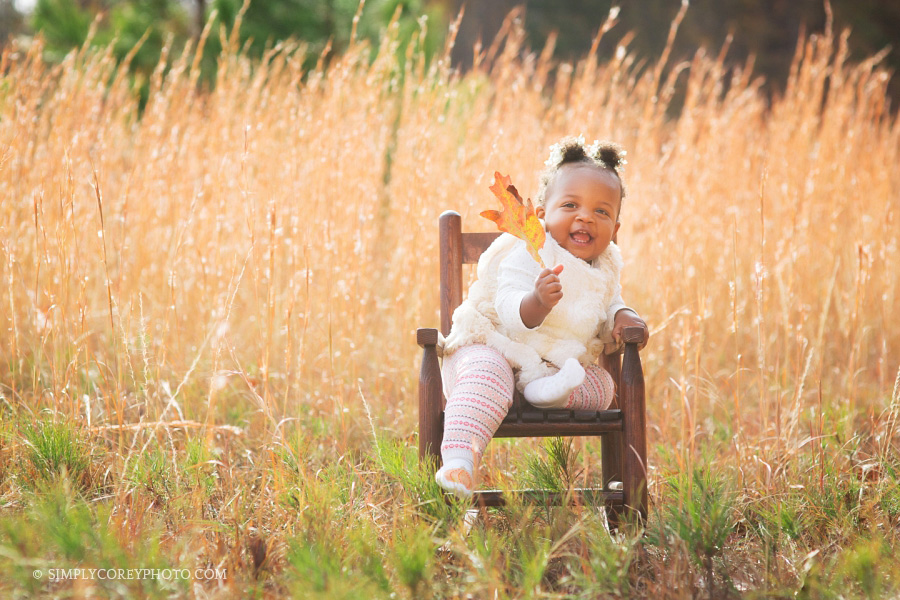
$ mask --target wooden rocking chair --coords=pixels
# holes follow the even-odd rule
[[[516,391],[510,411],[493,437],[601,436],[602,488],[589,488],[572,490],[586,502],[605,502],[611,523],[615,525],[624,510],[642,521],[646,519],[648,503],[646,468],[646,426],[644,382],[638,347],[643,340],[643,328],[627,327],[624,331],[624,360],[618,354],[602,356],[602,365],[612,376],[617,385],[616,397],[608,411],[586,411],[558,409],[542,410],[532,406]],[[445,336],[450,330],[452,313],[462,301],[462,264],[476,264],[482,253],[500,233],[462,233],[460,214],[448,210],[439,217],[441,330]],[[437,352],[438,330],[431,328],[419,328],[416,341],[424,350],[419,385],[419,456],[421,461],[434,456],[439,466],[445,403]],[[503,493],[495,490],[475,491],[474,503],[481,506],[498,506],[504,504]],[[558,504],[565,496],[545,490],[520,490],[524,494],[534,494]]]

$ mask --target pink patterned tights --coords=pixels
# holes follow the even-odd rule
[[[445,410],[444,432],[441,454],[444,465],[465,466],[471,476],[486,447],[510,408],[515,387],[512,369],[502,355],[491,347],[480,345],[471,345],[459,349],[443,360],[442,377],[447,404]],[[577,410],[603,410],[610,405],[614,392],[614,384],[611,375],[598,366],[590,366],[585,369],[585,381],[570,394],[565,408]]]

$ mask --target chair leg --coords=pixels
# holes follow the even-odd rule
[[[641,522],[646,521],[648,506],[645,393],[641,363],[636,343],[626,343],[621,373],[622,387],[620,394],[620,400],[624,415],[623,475],[624,499],[625,510],[633,511]]]
[[[623,434],[616,432],[603,435],[601,439],[601,459],[603,488],[609,490],[612,482],[623,482],[622,441]],[[618,397],[621,388],[620,377],[620,359],[619,354],[603,356],[603,367],[608,372],[616,383],[616,396],[609,408],[614,409],[620,408]],[[617,528],[622,507],[617,505],[607,505],[607,519],[611,528]]]
[[[437,334],[436,330],[418,330],[419,343],[424,348],[419,384],[419,457],[421,462],[433,458],[432,466],[440,465],[440,449],[443,433],[441,418],[443,407],[442,387],[440,369],[436,350]],[[433,332],[433,339],[429,333]]]

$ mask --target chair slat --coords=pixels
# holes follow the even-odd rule
[[[462,233],[462,260],[463,264],[476,264],[482,254],[500,234],[499,232],[489,232],[485,233]]]
[[[552,423],[569,422],[573,420],[573,416],[572,411],[558,412],[555,411],[547,413],[547,422]]]
[[[568,421],[549,423],[542,421],[541,422],[501,423],[493,438],[568,436],[591,436],[623,431],[623,421],[604,421],[581,422]]]
[[[525,424],[542,424],[562,422],[570,422],[582,424],[611,423],[609,431],[623,431],[623,412],[618,409],[611,409],[600,411],[541,410],[533,409],[515,415],[511,410],[501,424],[501,427]],[[443,413],[441,413],[440,420],[441,427],[443,427]],[[498,434],[494,437],[504,437]]]
[[[624,495],[622,491],[613,491],[596,488],[573,488],[571,501],[577,501],[581,504],[598,504],[603,503],[621,506],[624,501]],[[544,502],[554,505],[559,505],[566,497],[566,493],[546,490],[529,489],[509,491],[513,494],[526,496],[533,501]],[[473,502],[475,506],[493,507],[504,506],[506,502],[503,491],[498,490],[475,491]]]

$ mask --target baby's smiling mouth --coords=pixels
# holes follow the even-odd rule
[[[593,240],[593,236],[588,232],[583,230],[579,230],[570,234],[570,238],[574,241],[579,244],[589,244]]]

